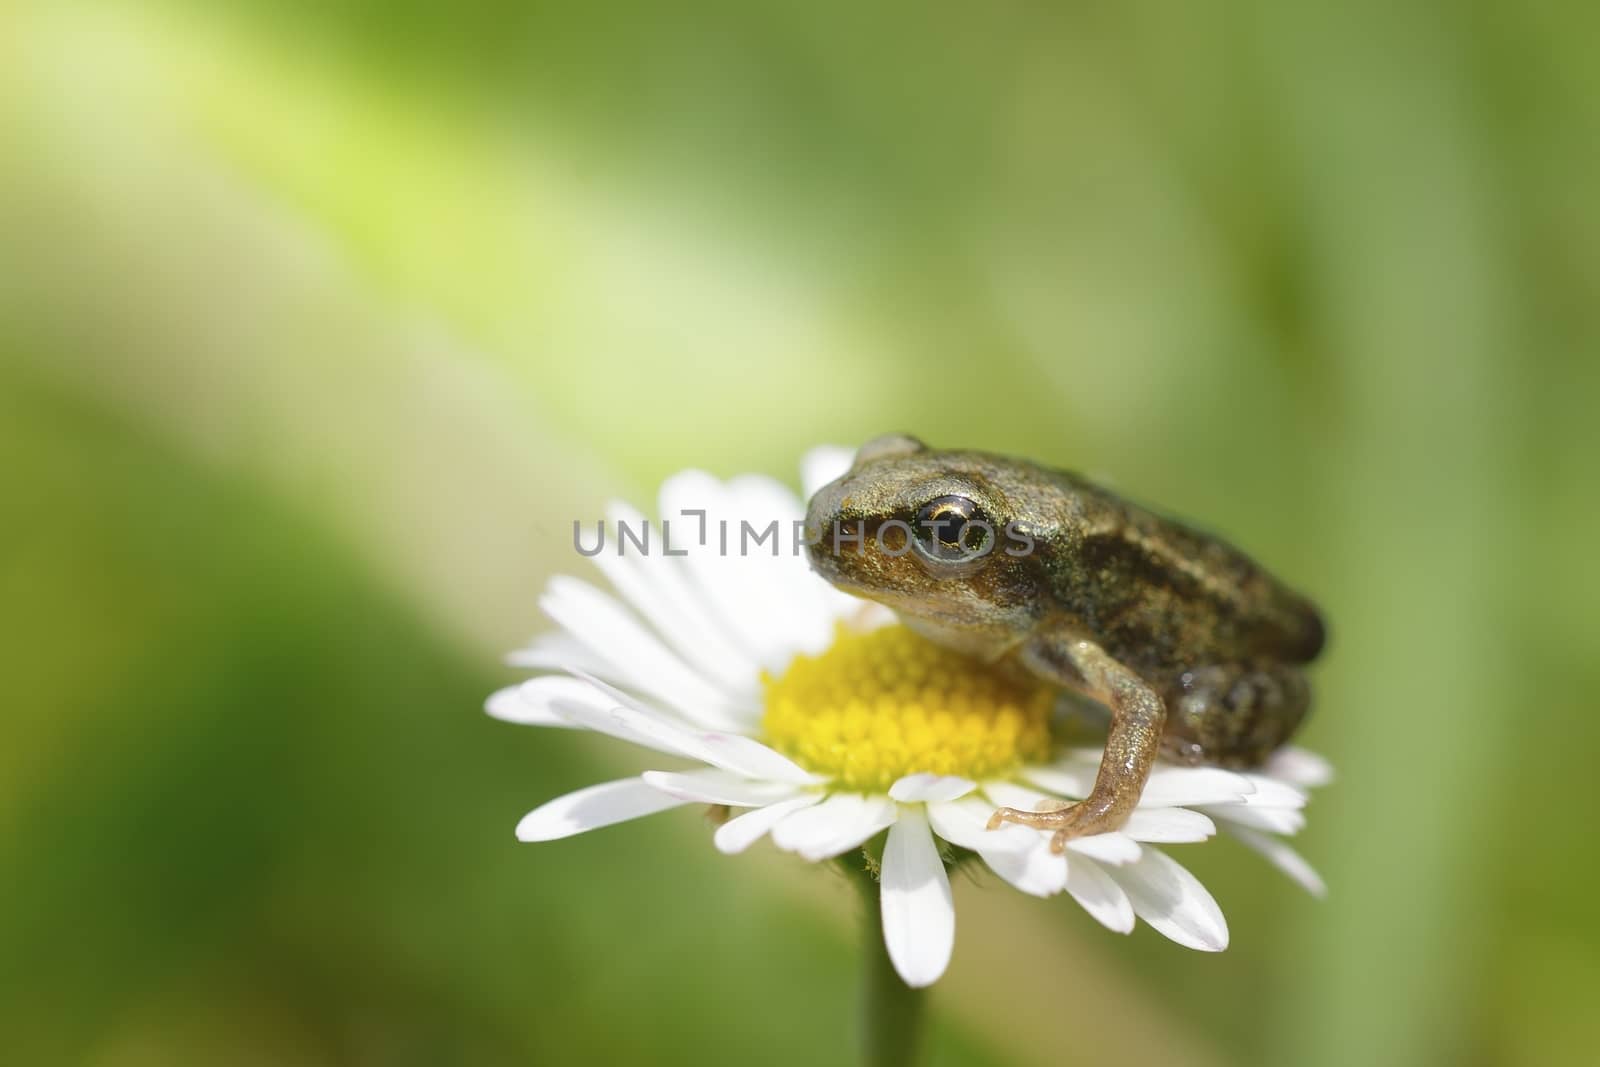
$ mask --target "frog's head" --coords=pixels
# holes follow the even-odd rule
[[[994,457],[979,453],[933,450],[909,435],[877,437],[860,448],[849,471],[816,492],[808,506],[807,523],[811,568],[843,591],[885,604],[906,619],[946,629],[1002,631],[1021,624],[1037,600],[1036,568],[1031,557],[1032,539],[1021,525],[1007,493],[1005,472]]]

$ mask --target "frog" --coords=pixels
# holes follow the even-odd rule
[[[909,434],[887,434],[863,444],[846,473],[814,492],[806,508],[807,552],[811,569],[843,592],[884,605],[908,628],[941,646],[1089,700],[1110,712],[1105,744],[1092,787],[1080,801],[1044,803],[1034,811],[1001,806],[988,821],[991,831],[1009,823],[1051,832],[1050,847],[1059,854],[1069,840],[1118,830],[1127,823],[1158,760],[1185,766],[1258,768],[1289,741],[1307,717],[1312,701],[1306,669],[1324,650],[1325,626],[1317,606],[1222,538],[1130,501],[1076,473],[984,451],[935,449]]]

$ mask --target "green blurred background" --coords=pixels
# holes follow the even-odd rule
[[[729,861],[683,811],[553,845],[517,846],[515,820],[547,797],[640,766],[615,744],[492,723],[480,700],[511,677],[498,657],[541,626],[534,599],[548,573],[575,569],[568,523],[617,493],[647,504],[658,478],[684,466],[790,474],[805,447],[899,429],[1074,466],[1227,533],[1324,603],[1334,631],[1306,741],[1341,767],[1298,843],[1332,886],[1320,904],[1232,845],[1174,849],[1223,903],[1234,945],[1218,958],[1103,931],[1069,902],[960,883],[956,959],[935,993],[938,1064],[1556,1064],[1600,1056],[1597,874],[1600,521],[1592,471],[1600,452],[1599,8],[1579,3],[772,4],[74,3],[0,2],[0,642],[8,687],[0,746],[0,1037],[12,1065],[842,1063],[852,1050],[855,960],[850,891],[837,878],[771,851]]]

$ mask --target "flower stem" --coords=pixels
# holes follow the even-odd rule
[[[896,971],[887,953],[883,932],[878,879],[858,861],[843,863],[859,889],[862,903],[862,943],[863,981],[861,1005],[862,1017],[862,1062],[865,1067],[912,1067],[920,1061],[926,1003],[926,990],[907,987]]]

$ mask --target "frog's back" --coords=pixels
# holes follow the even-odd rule
[[[1199,664],[1267,660],[1299,665],[1315,658],[1324,644],[1323,623],[1312,604],[1238,549],[1219,538],[1129,502],[1071,472],[1050,471],[1050,479],[1058,488],[1055,511],[1065,534],[1054,553],[1065,557],[1047,561],[1059,594],[1094,638],[1122,662],[1145,671],[1181,670]]]

